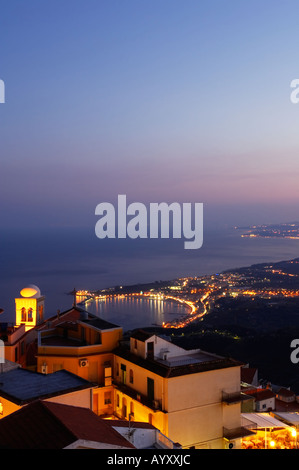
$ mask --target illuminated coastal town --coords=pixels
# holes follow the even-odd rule
[[[80,290],[76,291],[77,300],[84,305],[89,303],[102,301],[112,296],[123,298],[127,296],[140,296],[174,301],[182,303],[190,309],[189,314],[179,319],[175,319],[171,322],[161,324],[162,328],[182,328],[207,314],[221,298],[258,298],[271,300],[276,299],[299,298],[298,280],[299,276],[299,259],[280,263],[259,265],[207,276],[191,277],[176,279],[157,287],[149,286],[148,290],[139,291],[137,286],[122,286],[95,291]]]
[[[296,449],[299,423],[299,393],[297,379],[296,364],[291,364],[289,349],[288,362],[292,369],[283,363],[283,352],[279,342],[285,333],[278,321],[282,317],[287,325],[289,304],[298,300],[297,278],[299,274],[299,258],[278,263],[257,265],[212,275],[182,278],[145,285],[111,287],[94,291],[74,289],[70,294],[70,309],[47,316],[45,297],[36,285],[25,286],[15,298],[15,323],[1,323],[0,334],[2,349],[0,392],[0,438],[3,448],[41,448],[152,449],[176,450],[197,449]],[[141,297],[165,303],[172,302],[186,306],[188,313],[170,322],[126,331],[120,326],[89,312],[91,305],[112,299],[133,299]],[[258,347],[266,342],[270,332],[272,343],[279,349],[277,359],[273,347],[268,362]],[[28,424],[28,431],[24,437],[21,424],[25,419]],[[293,323],[292,334],[299,332],[299,322]],[[287,373],[273,380],[275,371]],[[294,304],[291,304],[291,317],[294,322]],[[226,351],[225,344],[235,348]],[[260,336],[264,327],[267,335]],[[49,419],[56,423],[53,429]],[[181,421],[189,424],[182,428]]]
[[[235,227],[236,230],[240,230],[243,232],[240,237],[247,238],[245,237],[254,238],[272,238],[295,239],[299,239],[299,222],[294,222],[292,223],[278,224],[272,225],[274,224],[255,225],[248,227]]]

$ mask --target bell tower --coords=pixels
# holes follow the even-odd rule
[[[44,315],[44,298],[41,294],[40,290],[37,286],[33,285],[29,285],[20,291],[20,297],[15,299],[16,315],[16,320],[15,322],[16,326],[20,326],[21,324],[25,324],[25,331],[27,331],[43,321]]]

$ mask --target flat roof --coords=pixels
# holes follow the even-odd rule
[[[92,387],[93,384],[70,372],[65,370],[61,370],[50,374],[43,374],[20,368],[18,368],[4,373],[0,375],[0,392],[1,396],[19,405],[26,404],[37,399],[47,398],[53,396],[67,393]]]
[[[164,361],[158,358],[152,359],[146,359],[133,353],[126,346],[121,346],[112,351],[115,355],[120,357],[161,376],[167,378],[169,378],[196,373],[222,369],[232,367],[239,367],[244,364],[231,358],[227,358],[218,356],[204,352],[199,352],[185,356],[183,355],[175,358],[170,358]],[[168,360],[173,359],[172,363]]]
[[[242,417],[249,421],[250,421],[255,424],[257,428],[284,428],[289,427],[288,425],[279,420],[267,413],[242,413]]]
[[[286,422],[290,424],[289,425],[299,426],[299,413],[297,412],[274,412],[275,416],[276,416]]]

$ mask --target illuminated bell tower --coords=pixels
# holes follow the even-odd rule
[[[44,298],[41,294],[40,290],[37,286],[33,285],[29,285],[21,290],[20,293],[21,297],[15,299],[16,313],[16,326],[21,326],[19,325],[25,324],[25,331],[27,331],[43,321],[44,315]]]

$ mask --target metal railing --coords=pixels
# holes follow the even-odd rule
[[[128,386],[118,381],[113,381],[113,382],[117,389],[118,389],[123,393],[127,395],[131,398],[139,402],[143,405],[153,410],[154,411],[162,411],[162,404],[160,400],[151,400],[145,395],[144,395]]]

